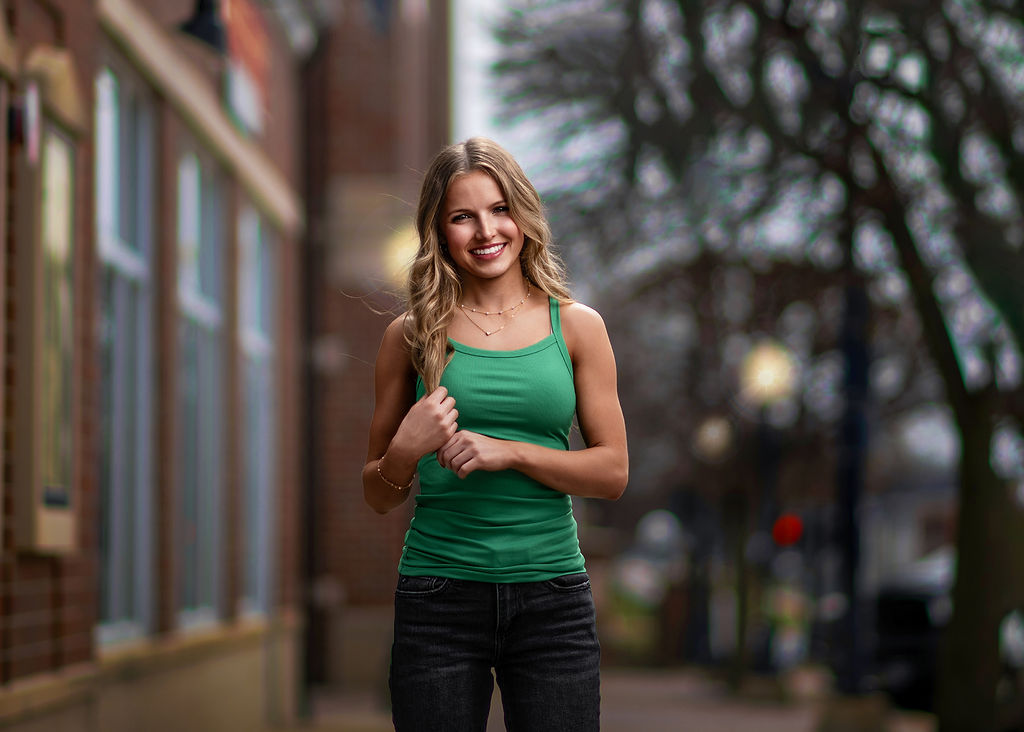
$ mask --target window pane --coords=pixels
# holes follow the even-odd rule
[[[221,435],[220,384],[220,345],[218,334],[186,319],[182,323],[180,384],[181,428],[179,435],[180,454],[179,469],[179,546],[181,562],[179,603],[182,610],[216,609],[220,558]]]
[[[123,81],[111,68],[102,68],[96,80],[96,213],[98,246],[102,263],[99,297],[101,374],[100,379],[99,513],[99,615],[98,640],[102,643],[136,637],[146,632],[151,614],[152,556],[151,532],[141,529],[151,525],[153,507],[151,461],[152,421],[150,371],[151,359],[151,283],[149,262],[153,165],[150,107],[137,86]]]
[[[215,302],[221,302],[222,263],[223,233],[223,213],[222,190],[212,173],[204,170],[200,188],[202,192],[201,207],[200,242],[200,281],[201,291],[204,296]]]
[[[178,175],[178,214],[177,218],[179,251],[179,285],[185,292],[200,293],[200,195],[199,164],[195,155],[188,154],[180,161]]]
[[[70,488],[71,472],[71,391],[73,344],[71,315],[73,302],[72,281],[73,155],[70,144],[51,128],[45,134],[42,183],[43,311],[42,379],[43,383],[42,414],[42,478],[45,490],[51,500],[62,500]]]
[[[114,551],[116,524],[111,508],[116,505],[117,490],[114,485],[115,464],[112,453],[116,441],[117,428],[114,417],[114,399],[113,378],[107,377],[101,381],[100,408],[101,415],[99,455],[100,499],[99,550],[100,557],[99,592],[100,605],[99,614],[101,622],[108,621],[117,616],[117,600],[113,597],[117,583],[117,572],[110,569],[116,555]],[[114,279],[111,272],[104,268],[101,285],[101,317],[98,342],[100,357],[101,375],[112,374],[116,363],[115,337],[117,326],[113,303]]]
[[[243,329],[259,329],[258,310],[260,281],[256,273],[258,265],[259,227],[258,213],[251,206],[244,206],[240,214],[238,227],[239,243],[239,303],[240,319]]]
[[[95,127],[96,161],[97,226],[102,250],[104,240],[115,236],[116,230],[119,184],[119,156],[117,142],[119,136],[118,97],[119,92],[117,79],[108,69],[104,69],[97,78],[96,87],[96,123]]]
[[[259,549],[271,545],[272,534],[271,515],[272,490],[275,460],[272,427],[274,420],[272,373],[269,358],[256,356],[245,359],[245,414],[246,418],[245,467],[243,498],[244,526],[242,537],[244,543],[242,555],[245,559],[243,594],[243,605],[247,610],[266,613],[270,610],[270,572],[269,555]]]
[[[128,151],[134,161],[132,165],[131,191],[132,211],[130,235],[132,248],[147,255],[152,250],[151,243],[153,230],[152,221],[154,216],[153,201],[155,176],[153,175],[155,142],[154,132],[153,107],[149,99],[137,95],[132,98],[131,116],[134,132],[132,136],[133,148]]]
[[[146,433],[141,425],[139,398],[145,396],[140,388],[139,377],[141,346],[137,337],[141,310],[137,287],[110,268],[104,268],[102,300],[101,353],[105,377],[101,385],[103,423],[100,485],[101,511],[100,551],[101,567],[101,622],[143,621],[137,595],[137,573],[142,559],[136,551],[136,533],[141,495],[148,485],[140,465],[148,451],[144,442]]]
[[[273,282],[274,269],[272,265],[275,248],[274,243],[269,231],[264,226],[261,230],[260,244],[259,269],[260,286],[259,313],[260,331],[272,339],[273,329],[273,308],[275,288]]]
[[[138,131],[137,100],[131,95],[123,95],[118,109],[120,121],[120,133],[118,137],[119,177],[119,202],[118,233],[119,239],[131,248],[137,248],[138,244],[136,230],[136,216],[138,212],[138,186],[137,169]]]
[[[272,288],[268,231],[256,209],[246,205],[241,212],[238,225],[239,239],[239,279],[240,340],[244,354],[244,450],[242,555],[245,559],[241,606],[248,612],[268,613],[270,608],[272,568],[269,555],[254,548],[272,545],[272,510],[275,458],[272,430],[275,411],[273,384],[273,343],[270,337]]]
[[[216,177],[194,153],[184,155],[179,166],[179,246],[180,258],[179,289],[181,308],[180,419],[179,546],[181,566],[179,596],[182,625],[213,621],[217,617],[221,568],[222,478],[222,367],[225,344],[220,304],[223,239],[223,193]]]

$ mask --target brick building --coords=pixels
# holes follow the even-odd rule
[[[0,298],[0,428],[3,434],[0,566],[0,728],[23,730],[254,730],[295,715],[301,674],[302,596],[303,363],[301,278],[306,204],[303,196],[302,71],[317,34],[318,20],[299,0],[222,0],[226,53],[182,30],[182,22],[218,4],[188,0],[3,0],[0,9]]]
[[[310,599],[308,672],[311,683],[331,686],[364,684],[382,690],[391,632],[392,602],[398,559],[412,503],[381,518],[363,502],[360,472],[365,460],[368,428],[373,405],[373,362],[386,324],[397,313],[394,293],[400,286],[401,266],[410,259],[416,240],[412,222],[422,173],[434,153],[449,140],[448,3],[423,1],[346,3],[307,66],[307,137],[310,246],[308,304],[312,363],[309,398],[309,562]]]

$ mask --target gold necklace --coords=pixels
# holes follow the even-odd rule
[[[466,310],[488,316],[493,315],[501,315],[506,312],[514,310],[524,304],[526,300],[530,297],[532,290],[528,281],[527,284],[527,294],[516,304],[494,312],[478,310],[478,309],[459,303],[459,307]]]
[[[501,331],[517,316],[519,309],[530,296],[532,291],[528,282],[527,285],[527,293],[519,302],[513,305],[494,312],[484,311],[478,310],[460,303],[459,307],[470,322],[488,337]],[[493,330],[488,330],[475,321],[470,315],[470,312],[481,314],[487,316],[493,315],[500,316],[506,313],[510,313],[508,320],[504,320],[500,326]]]

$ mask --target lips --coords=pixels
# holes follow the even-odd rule
[[[471,254],[477,257],[491,257],[500,254],[507,245],[504,243],[501,243],[470,250]]]

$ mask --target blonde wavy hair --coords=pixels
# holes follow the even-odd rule
[[[514,158],[494,141],[479,136],[443,149],[436,155],[425,174],[421,189],[416,218],[419,241],[418,251],[409,271],[406,294],[408,311],[405,321],[405,339],[409,346],[412,363],[429,393],[438,387],[441,376],[451,357],[447,329],[454,316],[462,297],[461,279],[444,243],[441,231],[443,205],[449,186],[458,177],[474,171],[486,172],[497,183],[505,198],[512,219],[524,234],[524,245],[520,255],[520,262],[524,276],[539,290],[563,303],[571,301],[564,265],[551,246],[551,234],[538,193]]]

